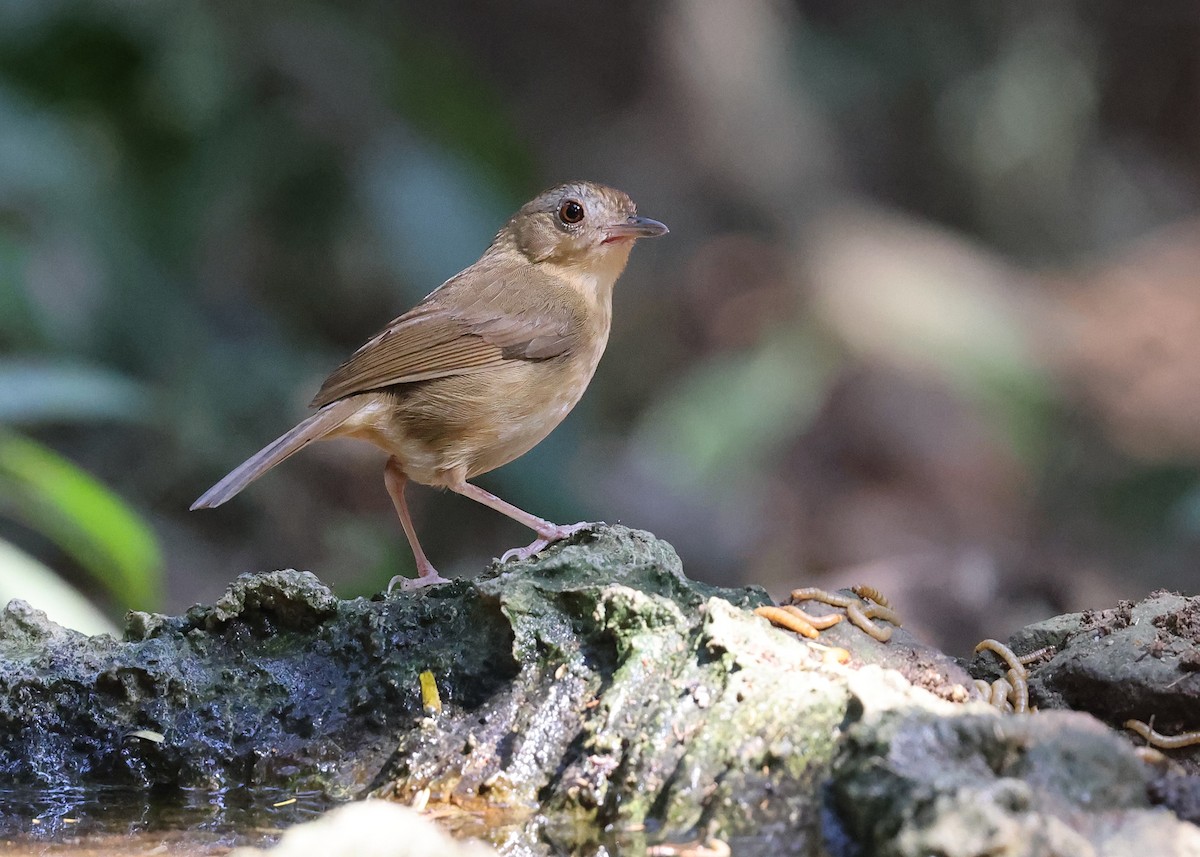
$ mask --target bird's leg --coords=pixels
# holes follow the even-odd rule
[[[464,481],[455,485],[450,485],[451,490],[500,512],[533,530],[539,536],[531,544],[523,548],[515,548],[502,555],[501,562],[506,562],[513,559],[522,560],[535,555],[552,543],[590,526],[589,522],[582,522],[571,525],[556,525],[525,511],[479,487]]]
[[[389,594],[397,585],[405,591],[432,584],[450,582],[439,575],[426,556],[418,540],[405,499],[405,487],[408,480],[399,460],[394,456],[389,458],[385,467],[385,484],[413,552],[418,575],[416,579],[398,575],[392,578],[388,586]]]

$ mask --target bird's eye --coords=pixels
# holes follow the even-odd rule
[[[569,224],[576,224],[583,220],[585,213],[583,206],[577,201],[573,199],[568,199],[561,204],[559,211],[559,216],[562,222]]]

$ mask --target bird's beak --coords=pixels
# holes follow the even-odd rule
[[[603,243],[626,239],[635,239],[647,237],[656,237],[668,233],[668,228],[665,224],[649,218],[638,216],[632,216],[625,221],[609,225],[605,229],[606,237]]]

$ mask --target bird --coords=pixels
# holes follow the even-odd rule
[[[558,525],[525,511],[468,481],[518,458],[544,439],[577,404],[590,382],[606,346],[611,326],[613,289],[637,240],[667,234],[667,225],[640,215],[626,193],[591,181],[573,181],[550,188],[526,203],[503,225],[477,262],[450,278],[360,347],[326,379],[311,403],[316,412],[243,462],[193,503],[192,510],[221,506],[266,472],[314,441],[345,437],[368,441],[388,453],[383,480],[414,556],[417,577],[394,576],[387,591],[445,583],[421,548],[406,500],[408,482],[447,489],[492,508],[533,530],[537,538],[530,545],[505,552],[500,561],[533,557],[549,545],[585,528],[588,524]]]

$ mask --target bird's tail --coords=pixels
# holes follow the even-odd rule
[[[265,472],[300,450],[313,441],[325,437],[338,428],[361,407],[361,403],[350,399],[344,399],[328,405],[265,447],[242,463],[206,492],[191,505],[191,510],[217,507],[235,496]]]

